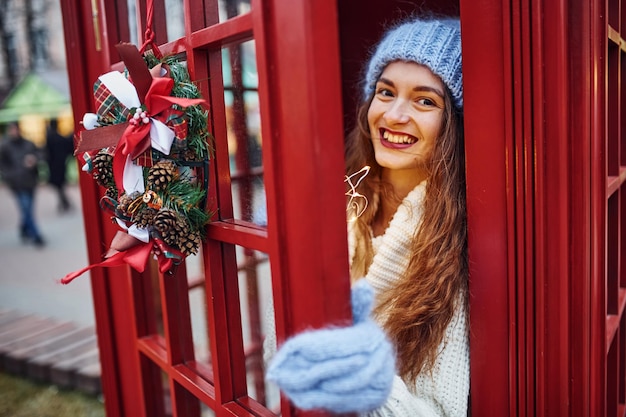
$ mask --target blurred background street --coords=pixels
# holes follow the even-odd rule
[[[94,321],[88,273],[70,286],[62,286],[56,282],[67,273],[86,265],[86,251],[79,190],[76,180],[76,161],[69,162],[67,193],[75,210],[59,213],[57,195],[48,181],[52,172],[48,163],[40,163],[40,184],[35,191],[35,219],[47,244],[42,249],[22,243],[18,232],[19,217],[16,202],[5,181],[0,178],[0,282],[0,310],[12,309],[58,319],[75,321],[82,325],[92,325]],[[58,0],[3,1],[0,10],[0,42],[3,46],[0,58],[0,144],[7,142],[6,130],[9,123],[18,122],[20,134],[46,152],[47,136],[46,132],[54,118],[58,123],[58,133],[69,138],[73,133],[73,122],[67,76],[64,40],[60,5]]]
[[[21,242],[18,229],[19,218],[18,211],[14,200],[5,184],[0,183],[0,259],[0,309],[12,309],[66,321],[72,321],[82,325],[93,325],[94,320],[89,273],[77,279],[69,285],[62,285],[56,282],[66,274],[87,265],[87,257],[84,230],[78,185],[72,184],[67,187],[67,192],[73,206],[73,210],[60,213],[57,208],[58,202],[54,189],[48,185],[42,185],[37,188],[35,200],[36,208],[36,219],[46,242],[45,246],[41,248]]]
[[[86,245],[75,159],[67,156],[66,142],[71,144],[74,127],[67,72],[62,18],[59,0],[8,0],[0,3],[0,146],[7,145],[11,124],[19,124],[19,135],[38,147],[41,152],[38,168],[39,184],[35,190],[34,217],[45,244],[36,246],[32,230],[20,237],[20,217],[15,197],[7,185],[9,178],[24,178],[7,174],[7,152],[3,153],[3,173],[0,179],[0,308],[0,417],[86,416],[103,416],[104,412],[97,396],[101,391],[100,373],[89,272],[67,286],[57,283],[64,275],[87,265]],[[59,211],[59,199],[55,187],[63,184],[63,167],[66,161],[68,166],[66,193],[72,207],[69,211]]]

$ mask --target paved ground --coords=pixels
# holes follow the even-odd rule
[[[0,309],[15,309],[28,313],[33,313],[61,320],[70,320],[82,325],[92,325],[94,321],[89,273],[85,274],[68,285],[61,285],[56,282],[66,274],[87,265],[84,229],[81,211],[80,191],[77,185],[69,186],[67,190],[75,209],[69,213],[59,214],[57,210],[57,200],[54,190],[46,185],[39,186],[36,195],[36,217],[47,245],[42,248],[22,244],[19,238],[17,227],[18,213],[14,199],[4,184],[0,183],[0,263]]]

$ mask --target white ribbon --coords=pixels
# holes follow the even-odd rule
[[[128,234],[145,243],[149,242],[150,238],[149,232],[147,228],[140,228],[133,224],[130,227],[126,226],[125,222],[117,218],[115,218],[116,221],[121,228],[127,231]]]
[[[150,128],[151,146],[164,154],[169,155],[173,141],[175,137],[175,132],[159,120],[150,117],[151,123]]]
[[[116,98],[127,108],[140,107],[141,105],[137,92],[133,84],[121,73],[117,71],[112,71],[102,75],[98,78],[109,90],[115,98]]]
[[[121,72],[113,71],[102,75],[98,78],[102,83],[120,103],[129,109],[142,106],[135,87]],[[167,155],[169,155],[175,135],[174,131],[157,119],[150,118],[151,122],[150,127],[150,136],[151,146],[155,149]],[[126,194],[131,195],[134,193],[144,193],[145,189],[143,174],[143,168],[133,162],[129,155],[126,160],[123,175],[123,187]],[[149,242],[150,238],[149,231],[145,228],[139,228],[133,223],[129,228],[125,222],[115,217],[115,219],[119,226],[125,230],[130,235],[143,242]],[[97,116],[92,113],[86,113],[83,118],[83,125],[88,129],[94,129],[97,125]]]
[[[130,156],[127,156],[124,169],[123,178],[123,186],[125,191],[127,195],[131,195],[136,192],[144,194],[145,188],[143,174],[143,168],[133,162]]]
[[[141,105],[135,86],[121,73],[117,71],[112,71],[102,75],[98,78],[115,98],[128,109],[140,107]],[[174,131],[157,119],[150,118],[150,139],[152,148],[169,155],[175,135]],[[129,195],[136,191],[144,193],[143,175],[142,168],[127,158],[125,165],[123,177],[123,185],[125,192]],[[86,113],[84,120],[91,121]]]

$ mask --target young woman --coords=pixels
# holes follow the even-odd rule
[[[369,165],[369,173],[359,181],[356,190],[361,197],[349,226],[349,241],[355,322],[351,328],[315,331],[296,336],[281,348],[267,373],[299,407],[323,408],[341,412],[355,411],[377,416],[467,416],[469,388],[469,349],[467,323],[467,283],[466,224],[462,106],[461,44],[459,22],[453,19],[413,19],[391,28],[375,49],[369,61],[363,86],[364,98],[358,115],[357,126],[348,138],[346,154],[348,176]],[[388,377],[381,360],[386,349],[373,328],[381,330],[391,344],[395,359],[395,376]],[[373,321],[362,318],[367,314],[367,290],[373,288],[374,302]],[[394,364],[393,358],[386,358],[385,364]]]

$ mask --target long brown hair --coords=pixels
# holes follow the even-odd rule
[[[465,188],[465,174],[462,113],[453,106],[450,93],[446,90],[445,107],[440,134],[436,141],[428,168],[429,172],[426,187],[421,225],[416,232],[410,247],[410,260],[407,269],[394,286],[380,296],[375,312],[382,320],[384,329],[396,348],[399,375],[406,380],[413,381],[421,371],[431,369],[435,362],[439,346],[444,340],[444,333],[457,308],[466,309],[468,275]],[[372,97],[359,108],[356,126],[348,136],[346,146],[346,171],[348,175],[357,171],[367,164],[371,167],[369,175],[360,184],[358,191],[371,202],[376,202],[378,198],[389,198],[389,187],[380,180],[381,167],[376,163],[367,120],[367,113]],[[354,280],[365,276],[373,258],[369,228],[376,214],[378,204],[370,204],[355,223],[355,251],[351,266],[351,275]]]

